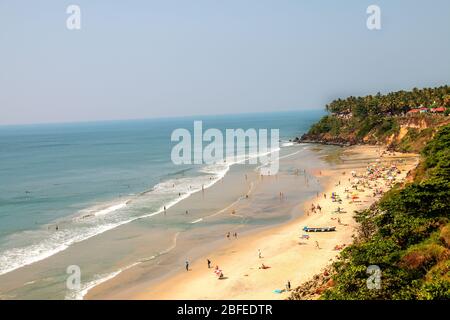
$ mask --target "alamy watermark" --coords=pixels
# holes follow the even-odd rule
[[[75,265],[71,265],[67,267],[66,272],[69,275],[66,280],[66,288],[69,290],[73,290],[77,291],[81,289],[81,270],[79,266]]]
[[[381,270],[379,266],[375,265],[370,265],[369,267],[368,265],[366,272],[369,276],[366,281],[367,288],[370,290],[380,290],[381,288]]]
[[[68,30],[81,30],[81,10],[80,6],[75,4],[70,4],[66,9],[66,14],[70,14],[69,15],[66,20],[66,26]],[[377,30],[381,30],[381,8],[377,5],[373,4],[367,7],[366,12],[369,16],[367,18],[366,22],[366,26],[370,31]]]
[[[255,129],[251,128],[244,131],[243,129],[225,129],[225,139],[222,130],[214,128],[210,128],[203,132],[203,125],[202,121],[194,121],[193,136],[190,131],[184,128],[179,128],[173,131],[171,137],[171,142],[179,142],[172,148],[171,159],[175,165],[190,164],[215,164],[231,162],[245,162],[251,164],[261,164],[261,175],[267,175],[276,174],[279,169],[279,129],[270,129],[270,136],[268,129]]]
[[[81,10],[80,6],[71,4],[73,5],[69,5],[66,9],[66,13],[70,15],[66,18],[66,26],[68,30],[80,30],[81,28]]]
[[[375,30],[381,30],[381,8],[377,5],[371,5],[367,8],[366,13],[370,15],[367,19],[366,24],[367,28],[372,31]]]

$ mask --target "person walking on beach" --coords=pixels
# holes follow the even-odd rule
[[[234,232],[234,236],[237,240],[238,234],[237,236],[237,232]]]
[[[291,290],[291,284],[289,280],[288,279],[286,286],[286,290],[289,291]]]
[[[166,215],[166,206],[164,206],[164,215]]]
[[[208,258],[207,261],[208,269],[212,268],[211,267],[211,262]]]
[[[185,214],[187,215],[188,214],[188,210],[186,210]]]
[[[320,249],[320,247],[318,241],[315,241],[316,248],[319,249]]]
[[[186,259],[185,264],[186,271],[189,271],[189,261],[187,260]]]
[[[260,249],[258,249],[258,256],[261,260],[262,257],[262,254]]]
[[[229,241],[230,239],[230,232],[228,232],[226,236]]]

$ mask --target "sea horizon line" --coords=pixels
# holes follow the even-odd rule
[[[187,119],[192,118],[193,120],[198,117],[206,118],[210,117],[225,116],[237,116],[254,115],[273,114],[294,113],[298,113],[308,111],[322,111],[326,113],[322,108],[304,108],[302,109],[297,109],[274,111],[261,111],[237,113],[227,113],[205,114],[185,115],[165,116],[147,117],[139,118],[117,119],[108,119],[86,120],[63,121],[45,122],[23,123],[6,123],[4,124],[0,123],[0,128],[23,127],[49,126],[56,125],[54,126],[62,125],[79,125],[84,124],[107,123],[132,122],[143,122],[155,120],[168,120]]]

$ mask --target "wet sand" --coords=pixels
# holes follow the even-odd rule
[[[231,171],[220,181],[205,190],[204,194],[198,192],[183,200],[167,210],[166,215],[162,213],[151,217],[138,219],[81,242],[73,244],[65,250],[48,258],[23,267],[6,274],[0,276],[0,298],[9,299],[59,299],[80,297],[79,292],[69,292],[66,287],[67,275],[66,270],[68,266],[75,265],[80,267],[83,290],[85,285],[94,286],[96,282],[127,269],[137,263],[142,273],[156,278],[172,268],[171,263],[178,264],[173,258],[177,253],[185,251],[190,247],[195,246],[196,239],[189,239],[188,234],[192,234],[199,224],[192,224],[191,222],[227,207],[248,191],[251,180],[255,178],[249,172],[249,182],[236,184],[235,179],[242,179],[242,168],[234,165]],[[227,218],[226,221],[217,221],[218,227],[222,223],[237,223]],[[175,249],[174,245],[177,239],[185,239],[178,243]],[[226,189],[230,191],[225,193],[221,190]],[[189,207],[189,214],[184,213]]]
[[[321,151],[312,151],[312,146],[299,145],[281,149],[280,173],[276,176],[260,178],[256,170],[257,165],[234,165],[222,179],[211,187],[193,194],[167,210],[166,214],[160,214],[136,220],[83,241],[72,245],[67,249],[48,258],[23,267],[0,276],[0,299],[76,299],[85,298],[90,299],[129,298],[148,292],[148,288],[175,275],[183,270],[185,258],[192,262],[197,260],[240,238],[286,223],[303,215],[303,210],[292,210],[298,203],[302,203],[322,189],[320,183],[313,178],[307,185],[304,174],[294,175],[295,170],[299,168],[307,170],[308,177],[315,168],[329,166],[322,158],[337,147],[322,147]],[[81,290],[70,290],[66,287],[67,267],[72,265],[79,266],[81,270]],[[225,236],[228,232],[238,234],[238,239],[232,237],[229,241]],[[278,195],[280,191],[285,191],[285,198],[281,202]]]
[[[175,244],[171,251],[152,261],[148,261],[126,271],[112,279],[92,289],[85,298],[90,299],[125,299],[138,296],[143,293],[147,293],[149,289],[183,271],[186,259],[193,263],[231,243],[240,242],[241,237],[249,236],[289,222],[303,214],[303,210],[293,210],[299,203],[303,203],[321,190],[321,184],[311,176],[311,172],[318,167],[325,168],[329,166],[327,161],[320,159],[329,154],[329,150],[335,150],[339,148],[325,146],[321,147],[321,151],[312,151],[310,146],[296,146],[285,149],[281,155],[280,172],[275,176],[261,178],[255,171],[255,166],[233,166],[225,178],[223,183],[219,182],[213,187],[205,191],[204,197],[200,192],[181,202],[175,208],[175,212],[189,210],[189,216],[194,212],[196,207],[201,206],[206,207],[202,214],[196,214],[189,222],[189,227],[184,228],[176,237]],[[295,171],[300,168],[307,171],[308,183],[303,172],[296,176]],[[280,190],[284,192],[285,198],[281,201],[279,195]],[[167,217],[174,213],[171,208],[167,213]],[[221,198],[230,198],[225,204]],[[217,208],[218,204],[222,204],[221,209]],[[229,231],[230,239],[225,236]],[[242,192],[236,197],[236,191]],[[234,237],[235,231],[239,237]],[[139,244],[145,247],[146,243]],[[217,194],[213,198],[212,193]]]
[[[277,293],[273,290],[283,290],[288,280],[295,287],[308,280],[314,275],[320,272],[340,253],[335,247],[350,244],[357,225],[353,218],[354,211],[366,208],[379,199],[381,195],[373,196],[373,190],[367,188],[363,191],[358,191],[358,199],[345,199],[345,188],[351,189],[349,179],[353,182],[352,171],[362,174],[370,163],[389,165],[394,161],[404,161],[397,166],[402,172],[395,178],[399,182],[403,181],[409,171],[418,164],[418,156],[411,154],[398,154],[380,157],[382,148],[371,146],[354,146],[326,153],[325,158],[332,163],[332,167],[328,169],[317,167],[310,171],[324,184],[324,191],[317,196],[310,196],[308,201],[301,201],[294,204],[288,200],[296,193],[295,184],[283,184],[286,200],[280,200],[278,193],[266,199],[250,202],[246,210],[261,211],[261,201],[267,215],[276,214],[281,210],[289,210],[295,218],[281,225],[256,232],[251,232],[230,240],[215,244],[215,248],[199,257],[190,261],[190,271],[185,271],[183,259],[176,271],[158,281],[135,284],[132,278],[122,277],[120,281],[122,290],[117,290],[111,294],[99,294],[87,297],[117,299],[285,299],[289,292]],[[336,232],[324,233],[309,233],[309,239],[300,239],[305,232],[301,230],[304,226],[315,227],[336,226]],[[302,183],[306,184],[306,178],[297,176],[293,172],[275,177],[266,178],[266,184],[279,184],[280,180],[305,179]],[[333,191],[339,194],[343,200],[341,204],[331,201],[330,196]],[[216,264],[223,272],[225,278],[219,279],[213,271]],[[383,179],[377,179],[377,185],[385,191],[389,189]],[[311,213],[311,204],[322,206],[321,212]],[[206,259],[211,259],[213,268],[208,269]],[[337,214],[333,213],[339,206],[344,212]],[[323,146],[316,146],[317,150],[322,150]],[[261,269],[262,264],[270,268]],[[299,163],[296,167],[301,168],[303,164]],[[323,192],[328,196],[325,200]],[[310,176],[308,183],[312,183]]]
[[[353,211],[369,206],[376,198],[361,194],[362,203],[347,204],[344,200],[345,213],[339,214],[342,223],[349,226],[337,224],[336,216],[329,213],[336,208],[335,204],[321,198],[316,198],[317,193],[337,191],[341,195],[346,184],[335,186],[338,180],[346,181],[351,170],[364,170],[368,163],[377,160],[380,150],[376,147],[362,147],[342,148],[335,146],[311,145],[297,145],[284,148],[280,154],[280,171],[276,176],[260,177],[254,165],[234,165],[221,180],[203,192],[197,192],[168,209],[166,213],[138,219],[78,243],[55,255],[0,276],[0,299],[152,299],[282,299],[288,295],[274,293],[274,289],[283,289],[288,279],[294,287],[320,271],[338,253],[333,249],[336,244],[350,243],[355,225],[352,219]],[[67,269],[71,264],[81,267],[82,290],[70,290],[66,287]],[[300,240],[303,225],[314,226],[337,226],[337,232],[324,234],[310,234],[310,240]],[[212,267],[218,265],[226,278],[218,280],[212,269],[208,269],[205,260],[209,258],[212,262]],[[417,160],[416,155],[400,155],[398,159],[407,158],[405,169],[413,167]],[[307,215],[311,201],[322,206],[322,213]],[[190,263],[190,271],[186,272],[184,267],[186,258]],[[137,214],[145,214],[152,209],[142,206],[144,211]],[[258,268],[263,264],[271,267],[263,270]],[[321,250],[316,248],[315,241],[319,242]],[[258,258],[258,248],[262,253],[262,258]]]

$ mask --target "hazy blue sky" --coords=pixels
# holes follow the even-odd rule
[[[334,98],[418,87],[450,84],[450,0],[421,1],[405,0],[368,1],[362,0],[329,1],[273,0],[210,0],[112,1],[100,0],[44,1],[0,0],[0,124],[144,118],[166,116],[323,108],[325,104]],[[372,4],[380,5],[382,12],[382,31],[369,31],[366,27],[366,8]],[[77,3],[82,9],[82,29],[77,31],[66,30],[66,7]]]

